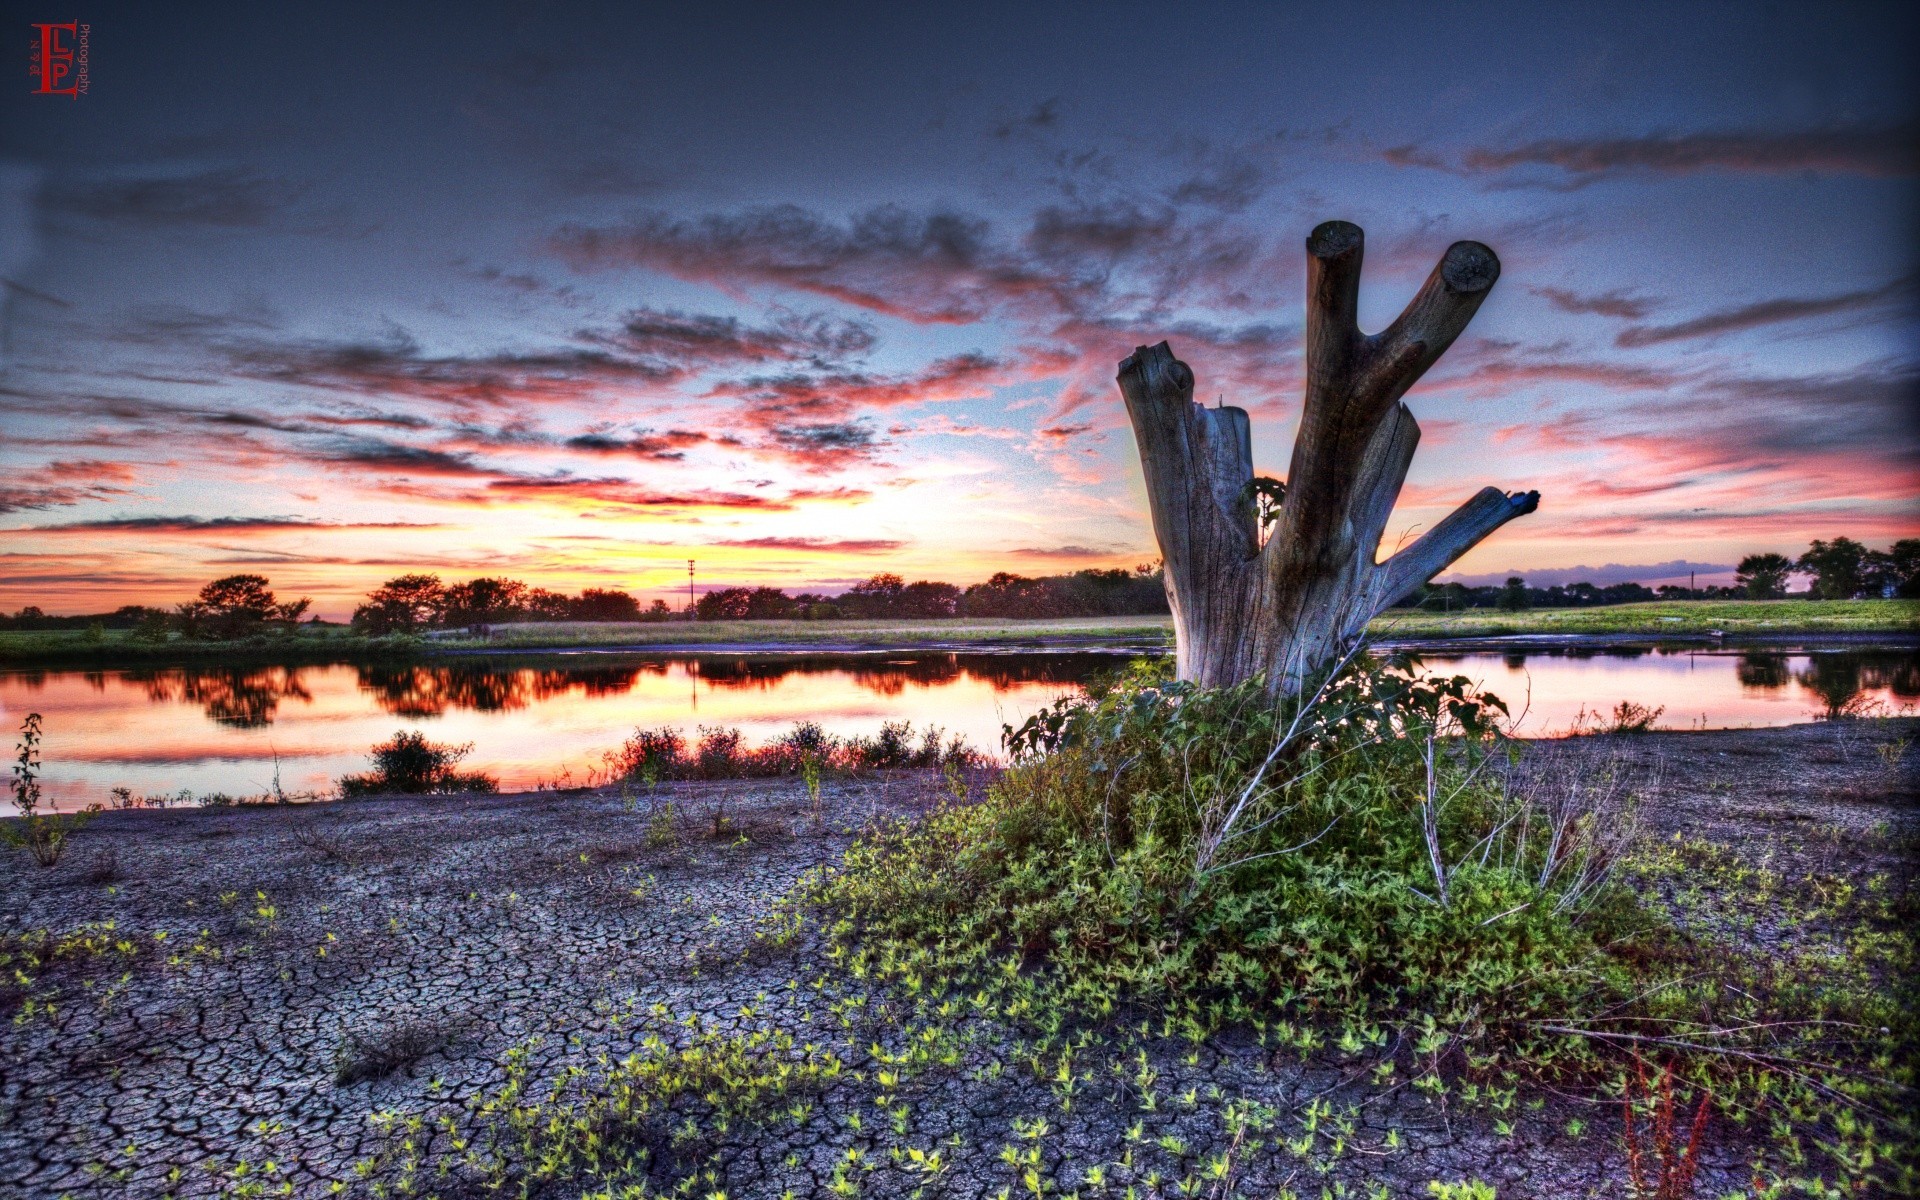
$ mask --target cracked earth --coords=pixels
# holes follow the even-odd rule
[[[925,1033],[895,1001],[841,977],[810,935],[776,948],[755,937],[776,902],[807,869],[836,858],[864,822],[946,801],[949,783],[932,773],[891,772],[830,781],[816,809],[796,780],[677,784],[628,800],[611,792],[363,800],[306,806],[106,813],[82,832],[58,867],[41,871],[17,850],[0,860],[0,933],[15,952],[41,932],[66,949],[0,991],[0,1197],[477,1194],[474,1147],[490,1137],[475,1108],[519,1077],[533,1093],[585,1094],[606,1063],[659,1046],[787,1030],[845,1068],[780,1096],[776,1111],[675,1135],[676,1110],[621,1131],[643,1153],[625,1181],[702,1197],[1063,1195],[1426,1196],[1429,1182],[1484,1178],[1506,1199],[1625,1195],[1615,1112],[1562,1099],[1499,1113],[1368,1080],[1365,1065],[1271,1049],[1234,1032],[1197,1044],[1151,1031],[1076,1049],[1068,1105],[1056,1083],[1061,1055],[987,1019],[959,1020],[939,1036],[942,1052],[883,1088],[874,1082]],[[1875,749],[1920,722],[1583,739],[1568,752],[1616,756],[1656,779],[1642,808],[1648,836],[1703,832],[1759,862],[1911,873],[1916,809],[1915,775]],[[1744,1186],[1744,1147],[1725,1137],[1710,1151],[1697,1194],[1719,1196]],[[607,1185],[578,1179],[528,1188],[556,1198]]]

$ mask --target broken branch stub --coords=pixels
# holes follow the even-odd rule
[[[1120,364],[1117,380],[1135,432],[1174,618],[1179,678],[1223,687],[1264,673],[1271,691],[1290,693],[1345,652],[1374,616],[1424,583],[1510,519],[1536,510],[1539,494],[1487,488],[1385,563],[1375,557],[1419,440],[1419,427],[1401,398],[1464,329],[1500,275],[1493,251],[1475,241],[1454,243],[1401,315],[1377,335],[1361,334],[1355,319],[1364,243],[1359,227],[1334,220],[1309,235],[1304,407],[1273,535],[1260,545],[1248,415],[1243,409],[1193,404],[1194,375],[1164,343],[1140,348]]]

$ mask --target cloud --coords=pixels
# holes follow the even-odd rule
[[[466,476],[483,475],[493,473],[469,455],[413,446],[380,439],[361,437],[342,437],[334,440],[318,457],[325,462],[369,467],[415,474]]]
[[[811,537],[770,537],[719,541],[711,544],[718,546],[745,548],[786,550],[849,554],[875,554],[896,551],[908,545],[906,541],[885,539],[835,539]]]
[[[578,269],[642,266],[689,280],[735,289],[746,283],[770,284],[842,301],[863,309],[921,323],[969,323],[984,318],[998,293],[1044,282],[988,247],[988,222],[941,209],[920,215],[890,204],[859,213],[842,226],[791,204],[683,220],[658,211],[609,227],[565,226],[550,239],[551,249]]]
[[[1039,437],[1063,441],[1091,430],[1095,427],[1090,423],[1070,425],[1054,425],[1041,428],[1036,431]]]
[[[22,527],[0,531],[6,533],[46,533],[50,532],[225,533],[292,530],[386,529],[430,529],[443,527],[432,523],[396,522],[339,522],[287,516],[206,518],[187,515],[111,518]]]
[[[1027,547],[1015,549],[1005,552],[1016,558],[1047,560],[1108,560],[1120,556],[1136,556],[1144,552],[1120,547],[1102,548],[1069,544],[1053,547]]]
[[[1828,174],[1884,178],[1905,177],[1920,173],[1920,130],[1910,125],[1858,126],[1792,131],[1731,131],[1660,135],[1542,139],[1507,147],[1474,147],[1451,159],[1439,152],[1408,144],[1380,150],[1381,159],[1396,166],[1434,169],[1469,177],[1540,167],[1552,173],[1542,184],[1557,190],[1575,190],[1605,178],[1627,175],[1675,175],[1709,171],[1760,174]]]
[[[1468,151],[1462,160],[1469,170],[1504,170],[1515,166],[1537,164],[1558,168],[1584,180],[1631,170],[1671,174],[1711,170],[1773,174],[1809,172],[1886,177],[1908,176],[1920,170],[1920,131],[1908,125],[1780,132],[1750,131],[1617,138],[1547,139],[1501,149],[1481,148]]]
[[[1602,587],[1625,582],[1657,583],[1675,579],[1684,579],[1691,573],[1701,576],[1718,576],[1730,574],[1735,568],[1731,565],[1676,559],[1660,563],[1636,564],[1609,563],[1596,567],[1583,566],[1525,570],[1514,568],[1506,571],[1446,576],[1444,582],[1456,582],[1469,587],[1501,586],[1510,576],[1521,576],[1532,587],[1564,586],[1584,582]]]
[[[1913,277],[1906,277],[1878,287],[1818,298],[1780,298],[1711,313],[1685,321],[1659,326],[1632,326],[1621,331],[1615,339],[1618,346],[1632,348],[1744,330],[1812,317],[1869,309],[1890,298],[1912,290],[1915,281]]]
[[[1557,310],[1575,314],[1593,314],[1635,320],[1643,319],[1654,306],[1652,301],[1628,296],[1618,291],[1589,296],[1558,288],[1541,286],[1528,289],[1533,293],[1545,299]]]
[[[70,183],[50,190],[50,207],[57,213],[147,228],[199,226],[230,229],[263,227],[293,206],[306,190],[303,186],[236,168],[220,168],[189,175],[158,176]]]
[[[566,439],[563,444],[567,449],[606,454],[631,454],[651,461],[677,461],[685,459],[685,449],[718,440],[703,432],[676,429],[657,433],[643,429],[630,437],[622,438],[603,433],[589,433]]]
[[[728,510],[775,512],[791,511],[806,502],[856,503],[871,496],[867,491],[849,488],[823,489],[794,489],[783,496],[698,489],[671,491],[650,489],[625,479],[599,479],[560,476],[541,478],[500,478],[485,484],[488,495],[504,498],[539,498],[559,502],[608,506],[617,508],[667,511]]]
[[[872,429],[863,422],[775,425],[770,431],[769,442],[794,463],[810,473],[824,473],[841,469],[856,463],[874,462],[884,444],[876,439]]]
[[[805,362],[823,369],[871,350],[877,338],[867,324],[833,318],[817,313],[779,312],[769,324],[756,326],[731,316],[642,308],[625,314],[617,333],[584,332],[581,339],[614,347],[627,353],[686,368],[694,365],[763,363],[768,361]]]
[[[99,460],[57,460],[36,468],[16,469],[8,472],[5,483],[0,483],[0,513],[43,510],[126,495],[133,489],[123,485],[137,482],[138,475],[130,464]]]

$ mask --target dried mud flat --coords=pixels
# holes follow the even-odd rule
[[[33,983],[0,992],[0,1197],[378,1194],[397,1181],[399,1134],[370,1119],[377,1110],[418,1117],[416,1194],[472,1195],[472,1179],[432,1166],[475,1132],[469,1102],[498,1092],[517,1046],[534,1091],[563,1072],[691,1036],[679,1019],[696,1013],[716,1031],[782,1028],[839,1053],[849,1070],[787,1111],[677,1145],[664,1120],[633,1134],[651,1149],[654,1187],[706,1168],[690,1195],[823,1196],[841,1179],[862,1196],[1025,1194],[1023,1153],[1044,1187],[1084,1195],[1173,1195],[1193,1177],[1212,1195],[1425,1195],[1429,1181],[1482,1177],[1505,1199],[1624,1195],[1615,1113],[1562,1101],[1510,1113],[1512,1133],[1496,1132],[1492,1114],[1401,1087],[1373,1087],[1341,1061],[1272,1052],[1245,1036],[1129,1042],[1122,1065],[1082,1051],[1089,1078],[1067,1110],[1006,1029],[971,1022],[957,1061],[908,1075],[875,1107],[875,1053],[903,1049],[886,998],[841,979],[808,937],[773,951],[754,939],[762,918],[806,869],[836,857],[865,820],[943,802],[948,784],[926,772],[829,781],[817,813],[796,781],[676,784],[630,805],[611,793],[367,800],[303,807],[109,813],[85,830],[61,865],[43,872],[16,851],[0,861],[0,934],[94,928],[94,950],[50,963]],[[1920,721],[1869,721],[1758,730],[1579,739],[1557,751],[1627,765],[1652,781],[1640,813],[1648,836],[1703,835],[1773,869],[1911,873],[1920,819],[1913,752],[1892,766],[1877,747],[1920,732]],[[1741,1147],[1723,1140],[1709,1153],[1697,1193],[1718,1196],[1745,1183]],[[1275,1133],[1237,1136],[1228,1106],[1252,1101],[1278,1113]],[[1136,1049],[1157,1075],[1155,1109],[1142,1108]],[[1225,1154],[1226,1178],[1203,1176]],[[580,1183],[535,1194],[578,1195]]]

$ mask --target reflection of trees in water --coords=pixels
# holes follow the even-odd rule
[[[233,668],[204,668],[127,672],[126,678],[141,685],[150,699],[157,702],[180,702],[200,705],[209,719],[224,725],[242,728],[262,727],[272,724],[281,700],[291,699],[311,702],[313,696],[300,677],[313,668],[261,667],[237,667]]]
[[[1868,691],[1885,691],[1900,699],[1920,696],[1920,654],[1909,652],[1864,650],[1860,651],[1816,652],[1807,656],[1805,668],[1794,671],[1788,654],[1751,651],[1741,655],[1736,670],[1742,686],[1758,690],[1777,690],[1794,681],[1818,697],[1831,717],[1840,714],[1850,702]]]
[[[666,676],[675,662],[709,688],[732,691],[775,689],[793,676],[836,675],[847,677],[857,686],[883,696],[898,697],[910,687],[938,687],[969,678],[985,681],[997,692],[1032,683],[1081,684],[1098,672],[1120,669],[1127,659],[1116,654],[1078,653],[1008,655],[941,652],[891,658],[847,655],[690,657],[674,660],[624,661],[616,665],[516,667],[484,662],[425,665],[374,664],[357,667],[359,688],[373,694],[384,711],[403,717],[432,717],[453,709],[508,711],[577,691],[591,697],[631,692],[642,675]]]
[[[357,667],[359,688],[374,694],[383,710],[395,715],[415,718],[441,715],[449,709],[500,712],[516,710],[578,690],[589,696],[615,695],[630,691],[644,668],[638,665],[548,669],[504,668],[480,663],[426,666],[369,665]]]
[[[1033,683],[1082,683],[1098,673],[1124,667],[1126,656],[1099,653],[989,654],[937,652],[883,659],[871,656],[823,656],[702,658],[689,660],[688,665],[708,687],[727,690],[772,689],[792,675],[838,674],[848,677],[855,685],[883,696],[896,697],[910,687],[938,687],[969,678],[985,681],[995,692]]]
[[[1786,655],[1771,653],[1747,653],[1741,655],[1736,666],[1736,677],[1744,688],[1759,690],[1774,690],[1786,686],[1792,675]]]

